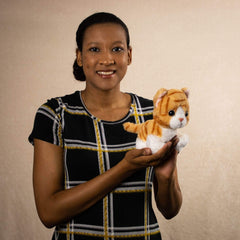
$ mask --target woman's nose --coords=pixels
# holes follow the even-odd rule
[[[100,63],[102,65],[112,65],[116,62],[115,61],[111,59],[107,59],[105,60],[100,60],[99,64]]]
[[[101,65],[111,65],[115,64],[115,62],[112,56],[110,55],[112,54],[107,53],[105,54],[103,54],[100,59],[99,62]]]

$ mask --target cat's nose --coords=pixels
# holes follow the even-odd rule
[[[179,118],[179,120],[181,123],[184,119],[185,118]]]

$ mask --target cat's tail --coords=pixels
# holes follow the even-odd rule
[[[136,133],[136,134],[139,133],[139,132],[141,128],[141,125],[143,124],[136,124],[129,122],[127,122],[123,124],[124,129],[129,132]]]

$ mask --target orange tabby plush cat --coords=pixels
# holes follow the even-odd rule
[[[123,125],[126,131],[138,134],[136,142],[136,148],[139,149],[147,147],[152,149],[152,153],[156,153],[163,145],[174,137],[177,133],[177,129],[186,126],[189,120],[189,106],[188,99],[189,93],[186,88],[178,89],[171,89],[169,90],[162,88],[157,91],[154,97],[153,101],[154,105],[153,115],[153,119],[141,124],[136,124],[128,122]],[[181,149],[187,145],[188,141],[188,135],[179,135],[179,141],[176,147],[177,151],[181,151]]]

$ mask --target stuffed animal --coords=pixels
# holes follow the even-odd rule
[[[139,149],[147,147],[151,149],[152,153],[156,153],[166,142],[170,141],[173,137],[177,135],[177,129],[186,126],[189,121],[189,104],[188,100],[189,92],[186,88],[178,89],[171,89],[169,90],[162,88],[157,91],[154,97],[153,101],[154,105],[153,115],[153,119],[145,122],[141,124],[136,124],[129,122],[124,123],[123,126],[126,131],[138,134],[136,142],[136,148]],[[179,141],[176,147],[177,151],[180,152],[182,148],[186,146],[188,142],[188,135],[178,135]]]

